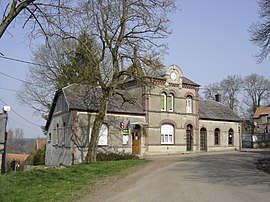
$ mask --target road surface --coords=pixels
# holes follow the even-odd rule
[[[256,163],[260,159],[270,157],[270,151],[263,151],[253,152],[248,152],[207,153],[203,154],[191,154],[179,156],[173,156],[153,157],[154,162],[122,179],[115,179],[104,181],[99,190],[82,199],[81,202],[92,201],[123,202],[162,202],[166,201],[173,202],[228,202],[263,202],[270,201],[270,175],[258,169]]]

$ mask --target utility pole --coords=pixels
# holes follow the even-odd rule
[[[10,106],[4,106],[3,108],[3,112],[1,116],[0,127],[1,134],[0,135],[1,139],[0,140],[0,144],[4,145],[3,146],[3,149],[0,150],[2,154],[1,172],[1,174],[5,174],[6,155],[6,146],[7,134],[6,130],[7,124],[8,116],[7,112],[10,111]]]

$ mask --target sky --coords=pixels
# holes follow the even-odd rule
[[[173,32],[166,40],[169,48],[164,58],[164,64],[168,66],[174,63],[182,69],[184,76],[201,85],[202,89],[205,85],[220,81],[230,75],[238,75],[243,77],[251,74],[256,73],[270,79],[269,60],[258,64],[253,56],[257,54],[260,49],[250,42],[250,34],[248,30],[251,25],[259,21],[258,14],[258,6],[255,0],[177,0],[178,11],[171,16],[171,27]],[[19,80],[25,80],[28,69],[28,65],[23,63],[7,60],[0,57],[0,106],[9,105],[12,109],[8,114],[8,129],[22,128],[24,132],[24,137],[30,138],[45,137],[40,126],[45,125],[45,121],[41,118],[34,115],[32,110],[20,104],[16,97],[16,92],[21,88],[22,82]],[[30,61],[31,57],[31,50],[27,36],[25,31],[19,23],[9,28],[5,34],[0,40],[0,52],[7,57]]]

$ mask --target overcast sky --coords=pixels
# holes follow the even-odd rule
[[[253,56],[258,52],[258,48],[249,41],[250,37],[248,30],[251,24],[258,21],[258,7],[255,0],[177,0],[178,11],[171,17],[173,33],[167,40],[169,46],[168,55],[165,55],[164,60],[165,65],[176,64],[182,69],[184,76],[201,85],[202,88],[211,83],[218,82],[229,75],[237,75],[244,76],[256,73],[264,76],[269,79],[270,78],[269,61],[257,64]],[[9,113],[9,117],[8,128],[23,128],[25,137],[45,137],[42,132],[39,126],[45,124],[44,120],[37,116],[33,116],[33,111],[19,104],[15,94],[20,88],[23,83],[17,79],[25,80],[26,74],[28,70],[28,65],[23,63],[7,60],[0,57],[0,106],[10,105],[12,109]],[[31,53],[29,46],[29,41],[25,35],[26,31],[21,29],[21,25],[17,24],[15,28],[12,26],[0,41],[0,52],[9,57],[30,61]],[[0,8],[0,15],[4,11]]]

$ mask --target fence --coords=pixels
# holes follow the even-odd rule
[[[245,148],[270,148],[270,133],[257,133],[255,134],[243,134],[242,139],[242,147]]]

